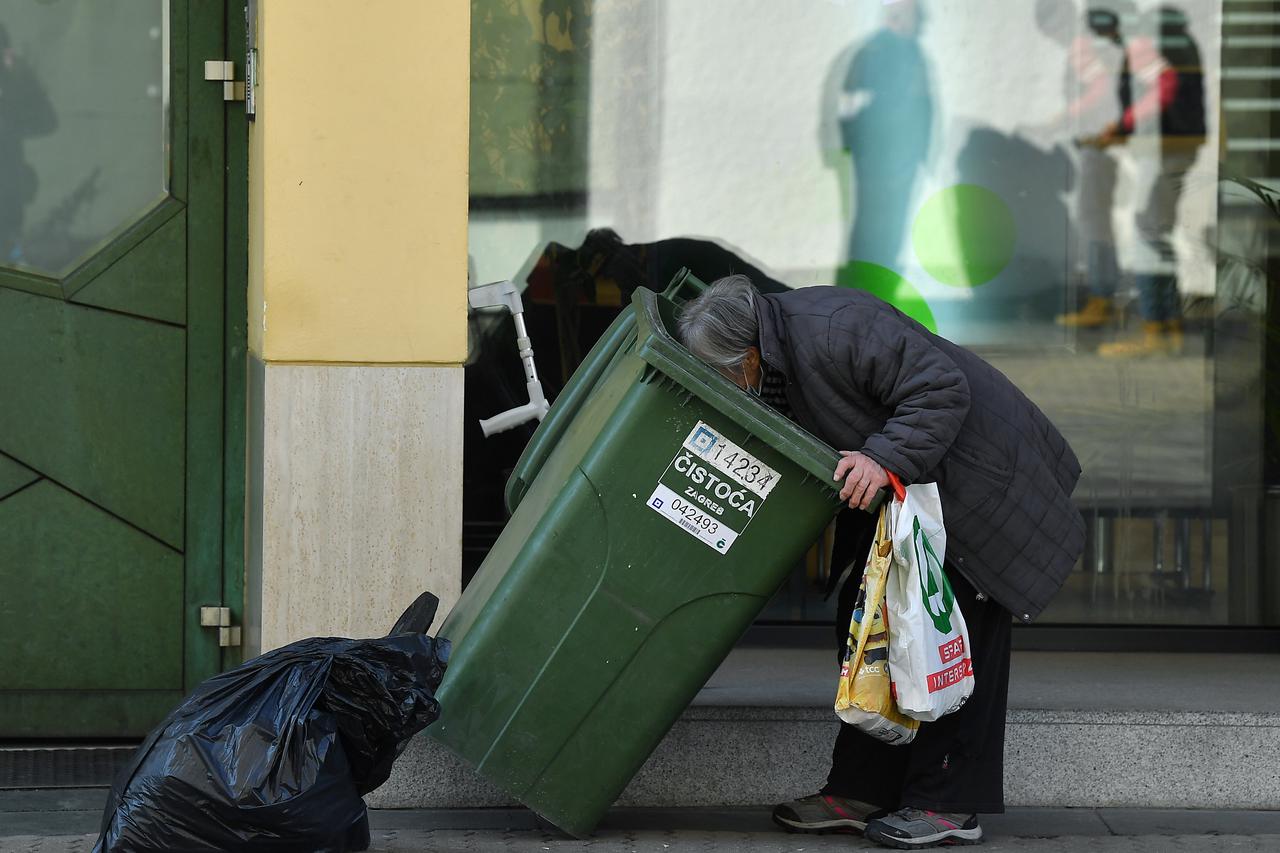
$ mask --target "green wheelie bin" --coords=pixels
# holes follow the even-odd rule
[[[840,506],[834,472],[836,451],[745,393],[687,352],[672,335],[678,306],[670,299],[641,288],[633,296],[634,332],[624,332],[537,469],[490,554],[438,632],[455,644],[449,670],[437,694],[443,714],[427,733],[475,766],[481,775],[568,833],[580,837],[590,832]]]

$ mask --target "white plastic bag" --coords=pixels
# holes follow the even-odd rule
[[[899,709],[906,715],[927,723],[959,709],[973,692],[974,680],[967,628],[943,569],[946,541],[941,502],[935,483],[906,486],[904,498],[892,502],[893,563],[885,592],[889,619],[889,667]]]

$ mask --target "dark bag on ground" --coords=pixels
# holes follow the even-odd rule
[[[95,853],[134,851],[351,851],[368,849],[370,838],[364,795],[382,785],[409,739],[440,716],[435,695],[448,662],[449,642],[425,635],[436,612],[436,598],[426,593],[400,618],[391,636],[380,639],[311,638],[277,649],[203,683],[148,736],[112,787]]]

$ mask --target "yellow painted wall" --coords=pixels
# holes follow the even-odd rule
[[[259,3],[257,118],[250,131],[250,348],[265,361],[458,364],[466,359],[469,24],[469,0],[392,0],[355,4],[333,0],[265,0]]]

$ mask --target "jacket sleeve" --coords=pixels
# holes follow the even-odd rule
[[[955,362],[912,322],[886,305],[876,308],[849,306],[833,317],[828,345],[834,369],[847,371],[854,388],[893,411],[881,431],[869,437],[860,451],[909,484],[935,468],[954,442],[970,409],[969,381]]]

